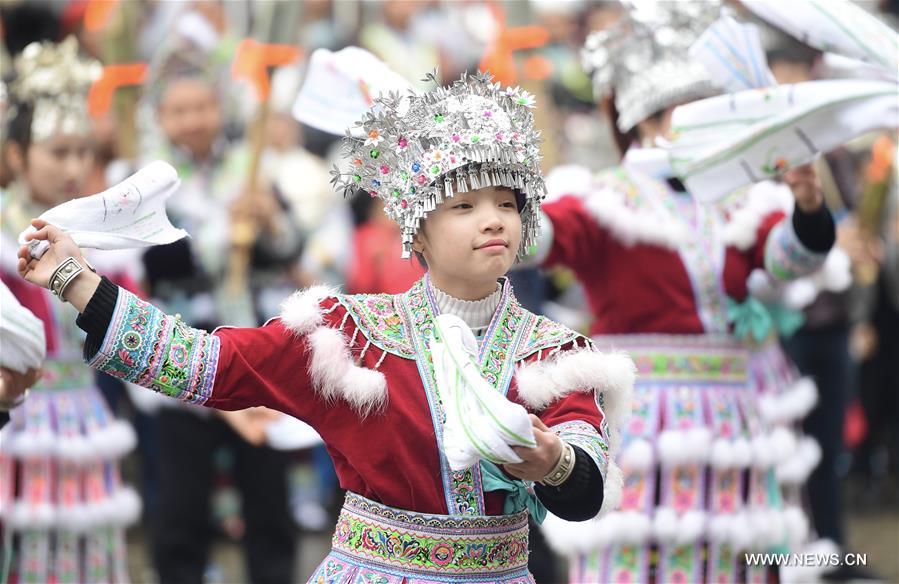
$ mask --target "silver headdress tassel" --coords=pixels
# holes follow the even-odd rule
[[[714,85],[706,68],[688,54],[690,47],[720,14],[720,3],[715,0],[686,0],[680,1],[632,0],[624,3],[626,10],[619,21],[606,30],[594,32],[589,35],[582,50],[582,63],[586,72],[592,76],[594,96],[597,101],[614,90],[619,130],[626,132],[648,117],[671,106],[721,93]]]
[[[90,130],[90,121],[87,109],[87,95],[92,84],[102,73],[100,62],[79,58],[76,38],[70,37],[60,44],[46,42],[29,44],[16,59],[14,65],[17,77],[9,85],[10,103],[8,118],[17,115],[17,104],[31,104],[33,108],[31,131],[32,141],[39,142],[58,134],[87,134]]]
[[[424,93],[411,92],[403,97],[396,93],[375,100],[373,108],[357,126],[362,128],[361,138],[354,137],[348,132],[342,144],[349,164],[345,173],[334,167],[332,183],[346,195],[361,189],[382,200],[386,214],[399,224],[402,231],[403,259],[411,256],[413,238],[423,219],[447,198],[455,194],[492,186],[502,186],[516,190],[525,198],[521,212],[523,237],[517,256],[522,259],[537,242],[539,205],[545,194],[544,180],[540,168],[539,132],[534,128],[534,97],[519,88],[503,88],[487,74],[465,75],[450,86],[441,87],[432,72],[424,79],[438,85],[434,90]]]

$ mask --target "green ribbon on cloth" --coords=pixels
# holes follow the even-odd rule
[[[792,335],[805,323],[803,312],[792,310],[780,304],[765,304],[750,295],[744,302],[738,303],[731,298],[727,297],[727,315],[728,321],[734,323],[734,334],[737,338],[745,340],[751,337],[755,342],[760,343],[774,331],[781,336],[788,337]]]
[[[532,490],[530,490],[524,481],[510,478],[495,464],[481,459],[480,463],[483,488],[485,492],[492,491],[507,491],[503,509],[503,514],[512,514],[517,513],[527,508],[537,524],[542,524],[547,513],[547,509]]]

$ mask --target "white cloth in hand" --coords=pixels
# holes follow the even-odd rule
[[[537,447],[531,421],[524,407],[508,400],[481,376],[475,361],[477,343],[473,334],[464,321],[453,315],[445,314],[437,317],[435,323],[437,337],[431,340],[430,345],[438,391],[446,417],[443,429],[443,443],[444,453],[452,470],[457,471],[470,467],[482,459],[498,464],[522,462],[510,446]]]
[[[44,212],[40,218],[61,229],[72,237],[78,247],[111,250],[147,247],[171,243],[189,235],[184,231],[173,227],[165,211],[166,199],[176,191],[180,183],[176,170],[170,165],[161,161],[155,161],[115,186],[101,193],[69,201]],[[32,241],[29,245],[32,256],[39,259],[50,245],[45,241]],[[19,243],[26,246],[25,236],[36,230],[30,226],[19,235]]]

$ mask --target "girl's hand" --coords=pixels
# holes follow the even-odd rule
[[[27,245],[20,248],[18,255],[18,271],[21,277],[32,283],[45,288],[49,288],[49,279],[59,264],[69,257],[75,258],[81,265],[85,267],[85,262],[80,250],[71,237],[58,228],[40,219],[34,219],[30,224],[38,230],[25,236],[27,241],[47,241],[51,244],[49,248],[40,259],[36,259],[31,256]]]
[[[821,190],[821,185],[817,173],[811,164],[806,164],[787,171],[783,176],[784,182],[791,188],[798,207],[808,214],[817,211],[823,203],[823,194]]]
[[[555,466],[561,457],[563,450],[562,440],[552,431],[535,415],[531,414],[531,419],[537,444],[536,448],[518,447],[511,447],[522,460],[522,463],[508,464],[503,466],[506,472],[515,477],[523,480],[538,481],[544,478]]]
[[[88,270],[86,262],[79,248],[72,238],[58,228],[40,219],[34,219],[30,224],[38,230],[25,236],[27,241],[48,241],[51,245],[40,259],[33,258],[27,245],[19,248],[17,269],[21,277],[30,282],[44,288],[49,288],[49,280],[56,268],[68,257],[72,257],[86,269],[73,280],[65,290],[65,300],[71,302],[79,312],[83,311],[100,282],[100,277]]]

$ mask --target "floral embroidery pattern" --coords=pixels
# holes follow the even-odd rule
[[[526,511],[514,515],[493,517],[481,516],[467,520],[445,516],[429,515],[397,510],[369,501],[365,505],[356,505],[365,499],[350,494],[339,518],[332,542],[333,550],[371,563],[375,567],[380,566],[449,575],[482,574],[494,574],[526,568],[528,535]]]
[[[670,349],[669,351],[658,351],[632,352],[631,356],[637,368],[639,377],[652,377],[654,381],[675,381],[679,379],[694,380],[707,380],[725,383],[745,380],[747,373],[747,360],[744,354],[736,353],[678,353]]]
[[[350,314],[356,325],[370,342],[383,350],[398,356],[412,360],[415,356],[413,347],[400,315],[401,295],[377,294],[364,294],[362,295],[338,295],[338,300]]]
[[[107,334],[99,351],[89,362],[92,367],[121,379],[147,387],[156,391],[189,403],[202,404],[211,396],[220,349],[220,340],[207,332],[189,327],[179,320],[169,316],[125,290],[121,289]]]
[[[534,316],[520,306],[512,294],[510,285],[506,280],[496,313],[485,334],[479,354],[479,363],[482,376],[490,382],[493,387],[505,394],[511,380],[517,350],[529,329],[527,322],[533,322]],[[426,276],[401,297],[406,328],[411,334],[416,358],[431,408],[432,417],[438,444],[442,444],[442,427],[445,416],[438,395],[428,343],[434,332],[433,319],[437,312],[436,303],[429,294]],[[441,466],[449,513],[468,515],[483,514],[484,508],[479,466],[452,473],[441,453]]]
[[[521,360],[539,351],[552,347],[559,347],[580,338],[588,345],[589,340],[572,330],[543,316],[537,316],[529,325],[530,333],[526,336],[527,340],[518,351],[516,359]]]
[[[584,450],[593,460],[599,470],[605,482],[609,456],[609,448],[606,438],[591,425],[583,421],[576,421],[564,422],[549,428],[559,435],[561,439]]]
[[[827,253],[815,253],[807,249],[799,240],[793,229],[791,220],[787,219],[777,224],[770,233],[766,242],[764,262],[765,268],[774,278],[784,281],[793,279],[810,274],[822,266],[827,256]]]

